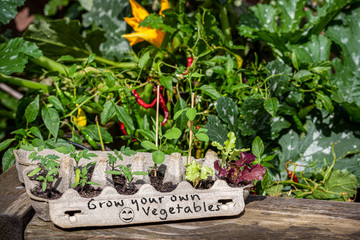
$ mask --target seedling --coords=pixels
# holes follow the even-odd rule
[[[241,182],[250,182],[253,180],[261,180],[266,172],[265,168],[259,164],[254,164],[256,158],[253,154],[244,152],[250,149],[235,149],[236,138],[234,133],[230,132],[228,135],[229,139],[224,142],[224,146],[216,142],[211,143],[220,150],[222,157],[220,165],[218,160],[214,162],[214,167],[219,173],[219,177],[223,176],[230,182],[235,184],[239,184]]]
[[[82,192],[86,184],[91,185],[99,185],[99,184],[95,182],[87,181],[88,177],[86,176],[88,172],[87,167],[87,166],[83,167],[81,171],[79,168],[76,169],[75,174],[75,182],[69,186],[76,187],[80,185],[81,185],[81,190]]]
[[[75,147],[72,145],[71,144],[69,148],[64,146],[54,149],[61,153],[68,154],[70,154],[70,158],[74,158],[76,164],[75,169],[75,180],[74,184],[76,184],[76,187],[80,182],[81,176],[85,170],[87,174],[87,168],[91,165],[95,164],[95,162],[88,164],[84,167],[83,166],[82,171],[79,166],[79,163],[82,158],[90,160],[91,157],[97,157],[97,155],[93,153],[88,153],[89,150],[84,150],[77,152],[76,151]],[[84,181],[86,182],[83,184],[87,183],[91,184],[96,185],[91,182]],[[85,180],[88,178],[86,176],[86,178]]]
[[[148,173],[146,172],[139,171],[131,172],[131,168],[127,166],[121,164],[117,166],[121,170],[116,170],[115,167],[117,160],[123,161],[123,157],[122,157],[121,153],[125,155],[126,156],[130,156],[136,153],[136,152],[132,150],[128,147],[122,146],[120,150],[120,152],[116,150],[114,150],[114,155],[110,153],[108,153],[109,160],[109,164],[110,164],[112,170],[110,171],[106,171],[104,172],[109,174],[116,175],[124,175],[124,176],[129,183],[132,181],[132,176],[135,175],[148,175]]]
[[[47,185],[48,182],[54,182],[54,178],[58,173],[59,161],[58,158],[60,157],[54,154],[51,154],[43,156],[38,154],[44,149],[44,146],[41,146],[36,150],[33,146],[29,145],[22,145],[21,148],[28,151],[32,151],[32,153],[30,153],[29,158],[33,161],[40,161],[40,167],[35,168],[35,169],[28,174],[29,177],[36,176],[34,175],[39,174],[39,176],[35,179],[42,182],[42,190],[45,192]]]
[[[199,184],[201,180],[207,180],[208,176],[212,176],[213,175],[213,171],[210,167],[206,166],[201,166],[201,164],[199,164],[194,160],[193,160],[190,165],[187,165],[185,177],[188,180],[193,183],[194,189]]]

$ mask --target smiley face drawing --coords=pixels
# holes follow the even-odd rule
[[[124,208],[120,211],[119,216],[122,221],[126,223],[129,223],[133,221],[134,219],[134,213],[133,209],[129,208],[130,207],[126,207]]]

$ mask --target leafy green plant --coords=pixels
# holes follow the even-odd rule
[[[128,147],[122,146],[120,150],[120,152],[116,149],[114,150],[114,154],[108,153],[109,163],[111,167],[111,171],[106,171],[104,172],[109,174],[116,175],[122,175],[126,178],[129,183],[132,181],[132,176],[135,175],[148,175],[148,173],[147,172],[137,171],[131,172],[131,167],[120,164],[120,165],[115,166],[117,160],[123,161],[123,158],[121,154],[125,155],[126,156],[130,156],[136,153],[136,152],[132,150]],[[121,170],[115,170],[117,166]]]
[[[71,158],[75,159],[75,180],[73,184],[77,186],[80,184],[83,187],[88,183],[86,175],[88,172],[87,168],[96,163],[94,162],[90,163],[81,168],[79,165],[79,163],[82,158],[90,160],[92,156],[93,157],[97,157],[98,156],[94,153],[89,153],[87,149],[77,152],[76,151],[75,147],[71,144],[70,147],[61,147],[54,149],[57,151],[64,154],[69,154]],[[89,184],[91,184],[95,185],[97,184],[93,184],[93,182],[89,182]]]
[[[230,132],[228,135],[229,139],[223,143],[225,146],[213,141],[213,145],[218,148],[221,152],[222,157],[220,163],[217,161],[214,162],[214,166],[215,170],[217,170],[220,177],[224,177],[229,182],[235,184],[244,183],[248,183],[254,180],[261,180],[266,173],[266,169],[260,164],[255,162],[255,156],[250,153],[244,153],[249,149],[242,149],[240,150],[235,148],[236,137],[234,133]]]
[[[191,182],[193,185],[195,189],[198,185],[200,183],[199,188],[201,184],[201,180],[207,180],[208,178],[208,176],[212,176],[213,175],[213,171],[210,167],[206,166],[201,166],[201,164],[198,164],[194,159],[190,164],[186,166],[186,171],[185,178]]]
[[[40,162],[40,167],[38,167],[31,171],[28,175],[30,177],[34,177],[32,176],[38,175],[39,176],[35,179],[38,181],[42,182],[42,190],[45,192],[47,188],[47,184],[51,182],[54,182],[54,177],[58,174],[59,162],[59,156],[58,156],[54,154],[49,154],[44,156],[39,154],[43,149],[44,151],[44,146],[40,147],[36,150],[33,146],[29,145],[24,145],[20,147],[27,151],[32,151],[29,156],[29,159]]]
[[[89,185],[99,185],[98,183],[90,181],[88,181],[88,175],[87,177],[88,172],[87,165],[80,170],[80,168],[77,168],[75,171],[75,181],[70,186],[74,187],[81,186],[81,190],[79,191],[83,191],[86,184]]]
[[[267,190],[268,194],[275,196],[279,196],[283,195],[296,197],[297,198],[324,199],[338,201],[351,201],[351,198],[356,195],[356,190],[358,185],[356,176],[345,170],[334,169],[335,163],[337,159],[334,149],[336,145],[332,145],[331,148],[333,159],[332,165],[328,166],[326,161],[321,171],[313,171],[309,173],[304,173],[304,171],[298,172],[295,173],[297,166],[302,166],[295,163],[290,163],[294,166],[293,171],[290,171],[289,180],[279,181],[274,182]],[[310,170],[313,169],[309,166],[305,166]]]

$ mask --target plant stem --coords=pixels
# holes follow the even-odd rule
[[[190,130],[189,143],[188,160],[188,165],[192,164],[191,163],[191,154],[192,148],[193,132],[193,121],[190,121]],[[192,93],[191,102],[191,108],[194,108],[194,105],[195,93]]]
[[[222,30],[224,34],[227,41],[232,41],[231,30],[229,23],[227,10],[226,7],[227,4],[220,6],[220,14],[219,16]]]
[[[157,95],[156,112],[156,132],[155,143],[157,150],[158,148],[158,139],[159,123],[159,105],[160,99],[159,101],[160,97],[160,85],[157,85]],[[157,165],[155,164],[154,176],[156,177],[157,175]]]
[[[95,120],[97,126],[100,142],[102,151],[105,151],[104,146],[104,145],[101,133],[100,128],[98,121],[98,115],[97,117],[96,115]]]
[[[69,72],[67,67],[66,66],[51,59],[44,56],[42,56],[38,58],[30,58],[30,62],[31,61],[36,64],[47,69],[48,70],[52,71],[56,71],[60,73],[60,74],[67,75],[68,71]]]
[[[7,76],[2,74],[0,74],[0,82],[2,82],[18,86],[32,89],[43,90],[47,95],[52,88],[50,86],[36,82],[29,80],[27,80],[11,76]]]

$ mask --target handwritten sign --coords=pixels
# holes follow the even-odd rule
[[[87,203],[87,208],[90,210],[99,210],[112,208],[115,211],[119,211],[119,216],[122,221],[126,223],[132,222],[136,216],[154,216],[161,220],[167,220],[170,215],[182,215],[199,213],[202,214],[208,212],[216,212],[221,210],[221,204],[209,204],[197,194],[186,194],[184,195],[174,195],[155,197],[148,197],[129,199],[98,201],[94,199],[90,199]]]

